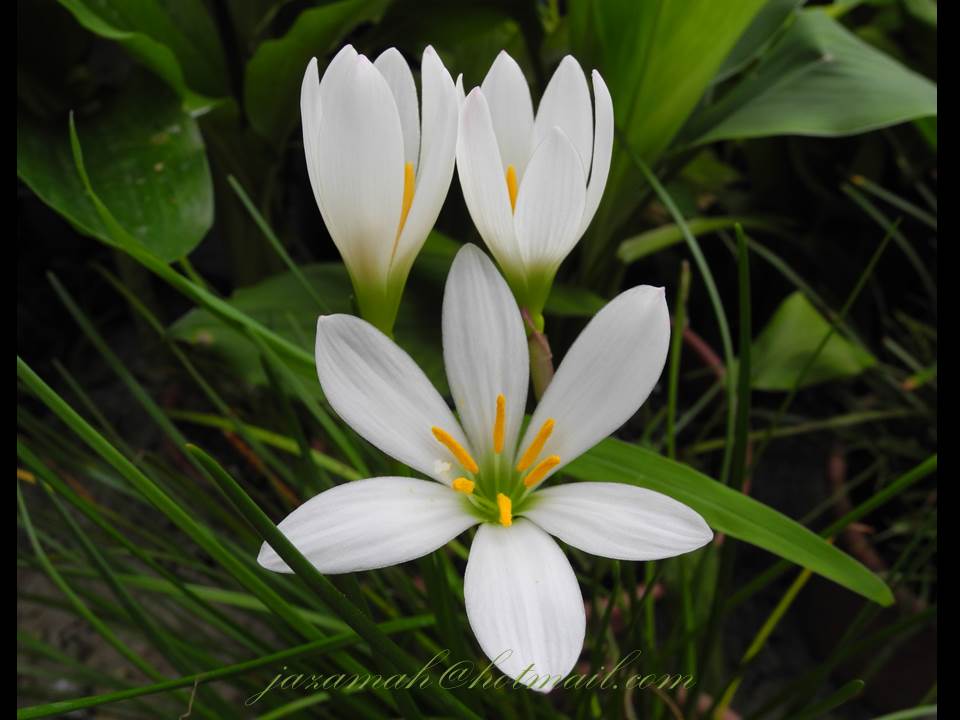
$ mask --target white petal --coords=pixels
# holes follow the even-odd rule
[[[633,415],[647,398],[660,376],[667,356],[670,333],[670,320],[663,288],[639,286],[622,293],[606,305],[589,323],[568,351],[536,410],[520,448],[525,449],[543,423],[549,418],[555,419],[555,426],[540,456],[558,455],[561,459],[559,467],[571,461],[617,429]]]
[[[358,54],[352,45],[347,44],[341,49],[328,64],[320,83],[320,95],[322,101],[329,101],[331,90],[335,88],[339,91],[339,82],[344,77],[344,73],[348,73],[355,67]]]
[[[302,81],[300,98],[303,142],[308,176],[319,208],[321,204],[321,198],[319,194],[318,168],[319,160],[316,153],[317,137],[321,115],[320,84],[317,59],[313,57],[309,62]]]
[[[538,146],[546,137],[553,127],[561,127],[581,158],[584,178],[589,175],[594,137],[590,96],[584,73],[578,62],[572,56],[568,55],[563,59],[546,87],[537,111],[534,128],[534,147]]]
[[[479,233],[498,262],[505,267],[517,266],[521,262],[514,235],[514,221],[506,181],[487,103],[481,90],[475,87],[465,99],[460,112],[457,146],[457,170],[466,205]]]
[[[547,534],[530,522],[518,518],[510,528],[484,523],[478,530],[470,550],[464,581],[466,611],[472,629],[483,651],[505,675],[528,685],[539,677],[533,689],[548,691],[554,687],[546,676],[561,679],[571,672],[582,650],[585,631],[585,614],[581,592],[570,564],[557,544]]]
[[[316,358],[318,376],[327,400],[340,417],[364,438],[384,452],[420,472],[448,484],[458,475],[443,471],[438,464],[449,463],[454,460],[448,450],[438,443],[431,431],[432,426],[439,426],[465,447],[469,447],[460,427],[447,405],[416,363],[391,340],[367,322],[350,315],[320,316],[317,327]]]
[[[444,356],[446,373],[461,421],[474,449],[484,458],[492,451],[497,395],[503,393],[505,400],[505,440],[503,456],[512,460],[525,410],[529,368],[526,335],[518,306],[507,284],[489,258],[476,246],[466,245],[458,253],[449,272],[444,293],[442,318]]]
[[[407,62],[396,48],[389,48],[378,56],[374,64],[383,76],[391,90],[396,104],[402,129],[404,148],[404,161],[413,163],[416,169],[418,163],[420,144],[420,127],[419,108],[415,81]]]
[[[400,237],[390,272],[406,274],[436,221],[448,191],[454,170],[458,119],[458,101],[451,77],[433,48],[428,46],[423,53],[421,71],[423,106],[423,129],[419,164],[413,201]]]
[[[505,173],[508,165],[514,165],[519,180],[522,176],[532,151],[534,115],[532,102],[526,78],[516,61],[504,51],[500,51],[482,83],[481,88],[489,106],[493,128],[500,151],[502,166],[501,173]]]
[[[620,483],[578,482],[546,488],[534,494],[532,508],[524,510],[524,515],[544,530],[570,545],[590,554],[622,560],[645,561],[671,557],[697,549],[712,540],[712,532],[699,514],[684,504],[661,493]]]
[[[391,90],[381,73],[361,54],[351,61],[346,60],[342,71],[326,75],[327,87],[321,82],[322,109],[316,151],[318,159],[317,174],[322,213],[329,232],[354,276],[378,280],[385,279],[400,216],[404,178],[403,140],[400,121]]]
[[[332,574],[387,567],[423,556],[441,547],[478,521],[468,512],[464,495],[433,482],[405,477],[377,477],[339,485],[312,498],[288,515],[277,527],[321,573]],[[257,559],[261,566],[277,572],[292,572],[270,546],[264,543]]]
[[[595,130],[592,166],[587,191],[584,213],[578,236],[582,236],[592,220],[599,206],[609,173],[614,136],[614,114],[611,96],[604,81],[595,69],[592,74],[594,92],[595,114]]]
[[[585,198],[585,180],[580,157],[561,129],[553,127],[537,149],[519,187],[515,218],[517,241],[527,269],[548,267],[555,269],[575,245],[578,238],[577,233],[582,216]]]

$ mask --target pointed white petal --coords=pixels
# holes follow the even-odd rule
[[[560,127],[564,132],[578,153],[582,162],[584,179],[589,175],[594,138],[590,96],[584,73],[578,62],[572,56],[566,55],[557,68],[547,86],[537,110],[534,128],[534,147],[538,146],[546,137],[553,127]]]
[[[447,278],[443,302],[443,344],[446,373],[461,421],[475,451],[483,458],[493,451],[493,433],[498,393],[505,397],[505,428],[503,453],[506,458],[513,458],[526,403],[529,366],[526,336],[518,306],[507,284],[489,258],[476,246],[466,245],[458,252]]]
[[[505,267],[518,266],[520,259],[514,235],[514,221],[506,181],[486,99],[479,88],[474,88],[465,99],[460,111],[459,128],[457,143],[457,170],[466,205],[479,233],[498,262]]]
[[[423,104],[423,130],[414,197],[401,234],[391,268],[391,273],[400,273],[405,276],[433,226],[445,200],[452,178],[455,160],[459,105],[452,79],[434,49],[428,46],[423,53],[421,72]]]
[[[463,77],[462,73],[459,73],[456,82],[456,87],[458,98],[459,105],[462,106],[465,99],[465,93],[463,81]]]
[[[444,470],[442,464],[454,462],[452,456],[432,435],[431,428],[436,425],[446,431],[465,448],[469,447],[457,421],[440,395],[409,355],[373,326],[357,317],[346,315],[320,316],[317,327],[316,358],[318,376],[327,399],[338,415],[363,437],[384,452],[420,472],[448,484],[457,476],[457,467]]]
[[[532,507],[523,514],[544,530],[567,544],[594,555],[623,560],[647,561],[670,557],[692,551],[712,540],[712,532],[699,514],[687,506],[661,493],[620,483],[577,482],[546,488],[535,493]]]
[[[319,192],[318,169],[319,159],[316,153],[317,139],[321,114],[320,85],[317,58],[312,58],[309,62],[302,81],[300,101],[303,139],[306,165],[310,182],[319,209],[321,205],[321,198]]]
[[[554,687],[547,677],[562,678],[571,671],[581,653],[585,631],[585,615],[581,592],[569,562],[554,540],[532,523],[519,518],[510,528],[488,524],[480,525],[471,547],[464,580],[466,611],[472,629],[482,649],[504,674],[525,684],[533,683],[533,689],[548,691]]]
[[[396,48],[389,48],[378,56],[374,64],[383,76],[391,90],[396,104],[402,129],[404,148],[404,161],[413,163],[417,168],[420,151],[420,126],[419,107],[414,77],[406,61]]]
[[[482,83],[481,88],[489,106],[493,128],[500,150],[502,165],[501,174],[505,173],[508,165],[514,165],[519,180],[522,176],[532,151],[534,115],[532,102],[527,82],[521,69],[514,59],[504,51],[500,51]]]
[[[648,397],[661,374],[667,355],[670,333],[670,321],[663,288],[639,286],[622,293],[605,306],[590,322],[568,351],[536,410],[520,448],[525,449],[543,423],[549,418],[555,419],[555,427],[540,456],[558,455],[561,459],[559,467],[571,461],[617,429],[631,417]]]
[[[400,216],[404,179],[403,140],[400,122],[392,92],[380,72],[361,54],[350,60],[343,60],[344,69],[325,76],[327,87],[321,87],[322,111],[316,149],[318,159],[317,174],[322,211],[327,228],[354,276],[379,281],[385,278]]]
[[[595,106],[595,130],[592,165],[589,180],[583,218],[581,224],[578,237],[583,235],[593,218],[599,206],[609,173],[614,136],[614,114],[611,96],[604,81],[595,69],[592,74]]]
[[[582,216],[585,198],[585,180],[580,157],[561,129],[553,127],[538,147],[521,182],[517,199],[515,222],[517,241],[527,269],[556,268],[573,248],[578,238],[577,233]]]
[[[387,567],[423,556],[441,547],[478,521],[468,511],[464,495],[433,482],[405,477],[379,477],[342,484],[313,497],[287,516],[278,526],[287,538],[321,573],[332,574]],[[258,558],[259,565],[279,573],[292,571],[270,546],[264,543]]]
[[[345,77],[345,73],[349,74],[355,66],[358,54],[352,45],[347,44],[341,49],[328,64],[320,81],[320,94],[322,102],[329,101],[331,90],[335,88],[339,93],[341,80]]]

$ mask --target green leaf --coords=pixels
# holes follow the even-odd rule
[[[714,530],[757,546],[808,569],[882,605],[890,605],[893,601],[892,593],[884,582],[860,563],[792,519],[744,494],[711,479],[690,467],[670,460],[648,450],[614,439],[607,439],[567,466],[563,472],[581,480],[626,483],[663,493],[689,506],[701,514]]]
[[[323,65],[323,57],[345,35],[360,23],[378,19],[390,0],[346,0],[303,11],[297,18],[288,32],[281,38],[262,42],[246,67],[244,82],[244,104],[252,126],[276,147],[282,147],[287,137],[299,121],[299,94],[304,72],[310,59],[318,55]]]
[[[86,147],[86,167],[99,195],[142,247],[166,262],[185,256],[201,241],[213,222],[213,190],[204,144],[196,122],[182,110],[176,96],[147,75],[130,81],[121,95],[76,119]],[[18,108],[17,160],[19,177],[46,203],[84,233],[111,244],[116,244],[90,200],[74,168],[65,118],[49,127],[22,108]]]
[[[617,249],[617,256],[621,262],[628,264],[684,241],[683,230],[676,224],[668,224],[646,231],[623,241]],[[720,216],[693,218],[686,221],[687,226],[692,235],[696,237],[722,230],[732,229],[738,223],[746,228],[761,230],[776,234],[783,234],[783,229],[776,220],[759,217],[734,217]]]
[[[237,290],[228,301],[229,305],[312,355],[318,315],[322,314],[353,313],[351,298],[353,291],[346,269],[339,262],[301,266],[300,273],[324,302],[324,308],[320,307],[298,278],[291,272],[275,275],[255,285]],[[267,383],[256,347],[242,332],[229,326],[209,311],[199,308],[191,311],[172,326],[171,332],[174,337],[209,349],[225,361],[229,368],[250,384],[264,387]],[[428,293],[408,293],[404,297],[395,330],[397,342],[410,353],[442,394],[447,390],[439,338],[439,300]],[[314,389],[318,397],[322,392],[312,367],[295,366],[305,386]]]
[[[779,42],[764,56],[757,68],[714,105],[697,114],[683,133],[683,138],[692,145],[720,140],[791,134],[817,136],[839,136],[853,134],[937,114],[937,88],[935,84],[864,42],[822,11],[810,10],[801,13]]]
[[[636,189],[644,183],[642,173],[635,167],[627,153],[617,150],[624,139],[640,158],[651,164],[669,145],[705,92],[724,60],[763,5],[765,0],[687,0],[681,3],[670,0],[570,0],[568,20],[572,53],[587,67],[597,67],[611,91],[617,125],[623,135],[615,148],[604,198],[594,228],[606,242],[619,223],[623,221],[642,198]],[[593,249],[587,263],[599,263],[607,249],[602,244]]]
[[[752,348],[752,386],[758,390],[787,391],[792,389],[809,358],[830,330],[830,324],[812,305],[803,293],[797,291],[786,298],[777,309],[766,326],[755,339]],[[824,382],[853,377],[876,364],[876,359],[859,345],[855,344],[835,333],[830,338],[805,376],[800,387],[805,387]]]
[[[146,67],[166,82],[182,99],[187,110],[198,110],[213,104],[211,99],[228,95],[226,63],[217,30],[203,4],[194,0],[102,0],[96,3],[89,0],[59,0],[83,27],[100,37],[117,42]]]
[[[742,70],[761,53],[774,38],[778,31],[803,2],[803,0],[769,0],[765,6],[758,12],[753,21],[742,35],[724,61],[713,81],[715,83],[728,79]]]

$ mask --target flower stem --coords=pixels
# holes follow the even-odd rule
[[[536,318],[532,318],[528,310],[524,308],[521,311],[526,325],[530,360],[530,373],[536,399],[540,400],[553,377],[554,373],[552,354],[547,337],[543,332],[544,326],[543,316],[538,314]]]

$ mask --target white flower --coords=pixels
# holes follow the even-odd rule
[[[470,550],[464,585],[467,616],[481,647],[504,674],[543,691],[552,688],[543,678],[567,676],[582,650],[585,628],[584,604],[572,567],[551,535],[588,553],[625,560],[651,560],[677,555],[705,545],[713,535],[701,517],[690,508],[662,494],[628,485],[598,482],[576,483],[539,489],[551,475],[622,425],[643,403],[661,374],[669,345],[670,322],[662,288],[638,286],[614,298],[591,321],[567,353],[520,440],[528,387],[528,349],[519,309],[506,283],[483,252],[469,244],[458,253],[447,280],[443,304],[443,345],[446,370],[460,422],[412,359],[387,337],[359,318],[341,314],[319,318],[316,348],[317,371],[327,399],[342,419],[378,448],[435,481],[403,477],[381,477],[345,483],[312,498],[284,519],[278,527],[322,573],[342,573],[390,566],[428,554],[474,525],[480,524]],[[270,570],[290,572],[285,563],[265,543],[258,561]]]
[[[322,218],[349,271],[362,315],[389,333],[409,270],[438,216],[451,181],[455,159],[458,98],[452,79],[435,51],[429,46],[423,53],[421,69],[422,112],[418,103],[416,84],[407,63],[395,48],[386,50],[372,63],[348,44],[334,57],[320,80],[315,57],[309,63],[302,83],[301,104],[304,147],[309,177]]]
[[[540,313],[558,267],[587,229],[599,205],[609,172],[614,132],[613,106],[609,91],[596,69],[592,74],[595,109],[582,68],[574,58],[566,55],[550,80],[534,117],[530,91],[519,65],[505,52],[499,54],[479,88],[474,88],[462,101],[457,147],[457,168],[465,201],[479,233],[504,272],[521,305],[534,314]]]

